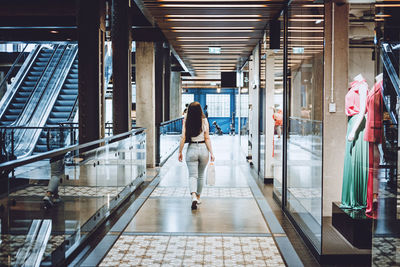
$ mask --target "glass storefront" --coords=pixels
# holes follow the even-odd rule
[[[322,102],[323,76],[324,22],[324,8],[316,6],[306,6],[303,1],[293,1],[288,10],[287,49],[287,81],[288,103],[286,110],[288,120],[286,129],[287,155],[287,190],[286,209],[318,251],[321,251],[321,232],[322,218],[321,214],[322,182]]]

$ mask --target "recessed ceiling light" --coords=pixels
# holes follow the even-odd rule
[[[224,29],[255,29],[255,27],[182,27],[174,26],[176,27],[171,27],[171,29],[192,29],[196,30],[205,29],[219,29],[217,30]]]
[[[216,33],[227,32],[235,32],[233,33],[240,32],[254,32],[254,30],[172,30],[172,32],[189,32],[193,33],[208,32]]]
[[[177,8],[175,7],[190,8],[263,8],[267,7],[267,5],[261,4],[241,4],[243,5],[237,4],[238,5],[232,4],[206,4],[160,4],[160,7],[170,8],[171,7]]]
[[[57,34],[60,32],[56,30],[51,30],[50,33]]]
[[[203,18],[196,18],[190,19],[178,18],[176,19],[167,19],[167,21],[171,21],[171,22],[175,21],[176,22],[193,22],[191,21],[198,22],[258,22],[262,20],[260,19],[243,19],[239,18],[227,19],[209,18],[211,19],[206,18],[202,19]]]
[[[182,39],[176,41],[183,42],[248,42],[248,40],[246,39]]]
[[[199,15],[201,14],[191,15],[186,14],[184,15],[165,15],[165,17],[170,18],[222,18],[220,17],[226,18],[226,17],[230,18],[243,17],[247,18],[248,17],[263,17],[260,15],[253,14],[251,15],[246,15],[238,14],[240,15],[232,14],[228,15],[224,14],[212,15]]]
[[[247,36],[233,37],[227,37],[213,36],[199,37],[183,36],[179,36],[181,37],[177,37],[177,39],[249,39],[252,38]]]

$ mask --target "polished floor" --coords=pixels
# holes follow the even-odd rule
[[[293,260],[297,255],[261,193],[251,175],[249,167],[240,149],[239,138],[227,136],[213,136],[212,142],[216,159],[216,182],[214,186],[205,186],[201,197],[202,201],[197,210],[191,210],[191,200],[188,188],[188,178],[186,164],[178,162],[176,152],[161,169],[159,182],[152,192],[148,193],[147,199],[121,233],[115,232],[109,233],[120,236],[101,262],[99,266],[284,266]],[[297,261],[294,266],[302,266],[301,260]]]

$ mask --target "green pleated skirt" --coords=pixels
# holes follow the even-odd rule
[[[365,117],[360,125],[353,141],[348,141],[347,137],[353,128],[359,114],[349,117],[346,139],[346,147],[344,161],[341,208],[362,209],[366,207],[368,173],[368,142],[364,141],[365,121]]]

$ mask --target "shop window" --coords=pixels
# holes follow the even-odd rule
[[[230,117],[230,95],[228,94],[207,94],[206,97],[206,103],[208,107],[209,117]]]
[[[247,111],[248,113],[248,94],[241,94],[240,97],[240,106],[239,103],[239,94],[235,95],[235,116],[238,117],[240,112],[241,117],[246,117],[248,116]],[[239,109],[240,107],[240,111]]]
[[[190,104],[190,103],[194,102],[194,94],[182,94],[182,111],[185,110],[186,106],[186,104]]]

